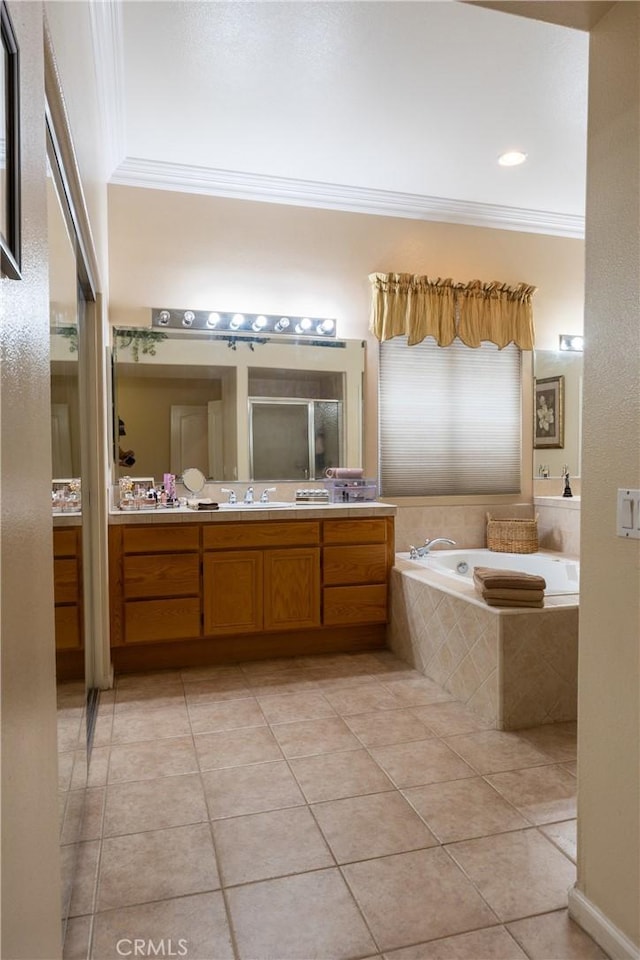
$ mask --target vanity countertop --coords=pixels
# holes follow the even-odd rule
[[[169,523],[200,522],[224,522],[260,520],[294,519],[327,519],[333,516],[356,518],[394,516],[397,509],[395,505],[375,501],[345,504],[294,504],[270,509],[269,504],[246,507],[238,505],[231,508],[225,504],[221,504],[218,510],[198,510],[187,507],[169,508],[155,508],[126,511],[111,509],[109,516],[109,524]]]

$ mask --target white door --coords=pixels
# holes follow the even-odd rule
[[[179,476],[188,467],[197,467],[207,477],[223,480],[223,412],[222,401],[211,401],[206,405],[171,405],[171,472]]]
[[[52,478],[64,479],[73,477],[72,468],[71,441],[70,433],[69,406],[65,403],[51,403],[52,463]]]

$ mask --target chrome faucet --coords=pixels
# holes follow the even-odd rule
[[[221,487],[221,493],[229,493],[228,504],[235,504],[237,501],[237,495],[233,489]]]
[[[440,543],[444,543],[452,546],[456,545],[456,542],[447,538],[434,538],[432,541],[427,538],[423,546],[420,547],[410,546],[410,559],[416,559],[425,556],[429,554],[433,546]]]
[[[261,503],[269,503],[269,492],[276,492],[276,487],[270,487],[264,489],[259,499]]]
[[[243,502],[246,504],[253,504],[254,500],[254,490],[253,486],[249,486],[246,491],[244,497]]]

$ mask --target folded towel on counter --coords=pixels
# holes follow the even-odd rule
[[[218,510],[220,504],[209,499],[202,499],[200,500],[192,499],[187,502],[188,508],[200,511],[207,510]]]
[[[520,601],[522,600],[508,599],[501,599],[485,598],[486,605],[497,607],[541,608],[544,608],[544,599],[534,600],[535,599]]]
[[[481,594],[484,599],[497,601],[501,600],[524,601],[537,601],[544,599],[544,592],[542,589],[538,590],[502,589],[479,589],[476,585],[476,588]]]
[[[529,590],[543,590],[547,587],[544,577],[519,571],[478,566],[473,569],[474,584],[481,589],[506,589]]]

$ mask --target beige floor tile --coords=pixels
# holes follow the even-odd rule
[[[98,911],[214,890],[220,887],[209,823],[191,825],[108,838],[103,841],[98,890]]]
[[[343,674],[337,673],[333,675],[328,672],[326,675],[320,675],[317,681],[318,688],[324,692],[365,687],[377,682],[378,678],[366,673],[362,673],[356,672]]]
[[[177,703],[173,706],[156,709],[151,706],[154,701],[148,701],[149,705],[140,713],[120,713],[114,717],[112,732],[112,743],[126,743],[138,741],[159,739],[190,735],[191,731],[185,703]]]
[[[474,776],[475,771],[441,741],[433,739],[391,745],[371,749],[371,754],[400,788]]]
[[[109,713],[99,713],[95,723],[93,738],[93,747],[102,746],[110,744],[113,726],[113,722],[114,714],[112,708]]]
[[[308,807],[304,806],[214,821],[213,828],[222,884],[226,886],[262,880],[334,866],[334,860]]]
[[[342,718],[334,716],[313,720],[309,720],[273,725],[272,730],[279,743],[284,755],[288,758],[330,753],[338,751],[354,749],[360,746],[359,742],[350,731]]]
[[[344,716],[366,712],[387,711],[401,706],[396,699],[381,683],[374,682],[353,687],[325,690],[326,698],[339,715]]]
[[[313,680],[291,679],[285,674],[272,677],[266,677],[249,681],[251,693],[256,697],[269,696],[278,696],[297,693],[307,693],[319,691],[319,685]]]
[[[153,741],[148,741],[112,746],[109,766],[108,783],[156,778],[198,771],[193,741],[191,737],[182,737]]]
[[[93,919],[91,916],[85,916],[70,919],[67,923],[65,932],[62,956],[63,960],[87,960],[89,955],[90,943]]]
[[[345,863],[429,847],[437,844],[437,840],[398,791],[394,791],[314,804],[312,811],[321,828],[338,863]]]
[[[59,791],[64,792],[68,791],[71,786],[71,780],[74,761],[74,751],[67,752],[58,754],[58,787]]]
[[[384,951],[489,925],[495,922],[495,917],[469,881],[450,859],[442,848],[433,848],[350,864],[342,868],[346,879],[380,948]]]
[[[265,727],[250,728],[206,734],[196,734],[194,738],[200,769],[207,770],[231,767],[282,759],[282,753],[270,729]]]
[[[266,725],[266,719],[254,698],[189,705],[189,715],[191,722],[191,728],[194,734],[228,730]]]
[[[576,864],[577,858],[577,821],[574,819],[566,821],[555,823],[540,827],[540,831],[558,847],[567,856]]]
[[[576,814],[576,779],[569,773],[558,766],[535,767],[490,775],[485,778],[532,823],[537,824],[549,823],[574,818]]]
[[[567,902],[567,891],[575,879],[575,867],[564,855],[534,828],[520,831],[452,844],[447,849],[478,888],[480,892],[503,922],[565,907]]]
[[[524,948],[531,960],[546,960],[550,957],[560,957],[564,960],[607,960],[607,956],[593,940],[575,923],[569,917],[566,909],[556,912],[535,916],[509,924],[507,928]]]
[[[529,824],[514,808],[504,801],[498,793],[481,778],[469,778],[404,789],[404,794],[442,843],[484,836],[509,830],[526,828]]]
[[[244,661],[240,665],[240,669],[245,676],[254,679],[261,679],[265,677],[271,677],[286,674],[300,676],[308,670],[298,657],[282,657],[263,660]]]
[[[420,675],[399,680],[382,680],[385,686],[403,706],[416,706],[454,700],[454,697],[434,682]]]
[[[290,765],[309,803],[389,791],[393,786],[390,780],[364,749],[290,760]]]
[[[238,676],[234,674],[230,676],[221,676],[184,683],[184,694],[189,707],[199,704],[247,698],[253,696],[245,677],[241,674]]]
[[[87,785],[94,787],[105,785],[107,781],[111,747],[107,746],[98,747],[94,746],[91,753],[87,778]]]
[[[519,735],[548,756],[552,761],[561,762],[570,762],[576,760],[577,746],[576,728],[574,722],[568,723],[555,723],[518,731]]]
[[[334,868],[236,887],[227,891],[231,920],[235,932],[240,960],[300,960],[304,958],[330,958],[334,960],[369,956],[376,952],[376,947],[338,870]]]
[[[101,845],[101,841],[96,840],[77,844],[75,868],[73,879],[72,892],[69,913],[70,917],[82,916],[92,913],[94,909]],[[70,849],[63,846],[62,850]]]
[[[502,925],[429,942],[386,953],[386,960],[527,960],[527,956]]]
[[[549,757],[532,746],[516,733],[488,730],[472,734],[445,738],[445,742],[481,774],[511,770],[549,763]]]
[[[277,695],[260,695],[258,699],[265,716],[270,723],[277,723],[316,719],[332,716],[336,713],[320,691],[308,690],[296,693],[288,693]]]
[[[212,665],[196,666],[180,670],[183,683],[186,683],[216,679],[234,679],[239,682],[244,682],[244,675],[238,664],[213,664]]]
[[[169,669],[128,674],[117,674],[115,681],[116,694],[132,691],[151,689],[152,692],[181,686],[181,671]]]
[[[136,938],[145,942],[163,940],[167,951],[171,940],[176,956],[182,950],[186,950],[186,960],[233,960],[234,954],[222,894],[218,892],[185,897],[103,912],[96,916],[92,960],[118,960],[117,944],[121,941],[128,941]],[[133,945],[121,942],[120,949],[133,949]]]
[[[81,841],[95,840],[100,838],[103,834],[103,819],[105,806],[106,790],[103,786],[99,788],[89,788],[85,791],[84,812],[83,821],[80,836]]]
[[[419,719],[432,729],[435,735],[445,737],[474,732],[491,728],[493,724],[474,713],[461,702],[450,701],[412,708],[412,713]]]
[[[211,819],[216,819],[291,807],[304,804],[305,799],[285,760],[227,768],[201,774]]]
[[[83,824],[85,797],[85,790],[74,790],[59,796],[59,800],[61,804],[60,810],[64,809],[64,813],[60,838],[60,842],[65,845],[77,842],[81,839],[100,839],[95,837],[80,838]]]
[[[127,782],[108,785],[104,819],[104,836],[108,837],[151,830],[156,830],[206,821],[208,817],[203,788],[199,774],[186,774],[158,779]]]
[[[409,708],[382,711],[375,713],[362,713],[346,716],[345,721],[353,732],[361,741],[367,747],[381,746],[415,740],[422,740],[433,736],[432,732],[421,720],[416,717]]]

